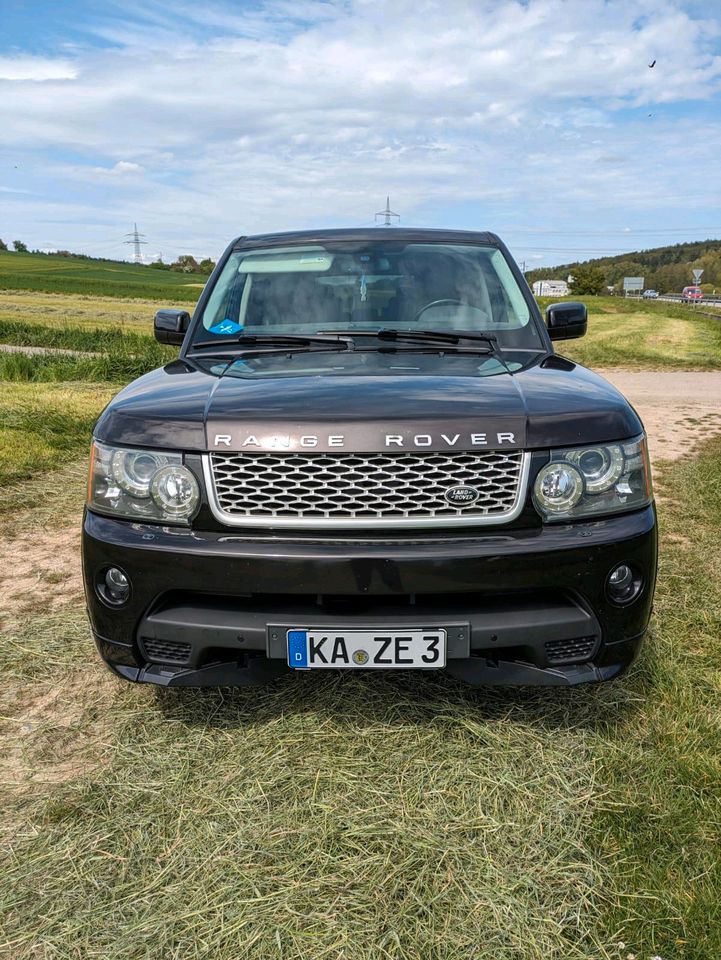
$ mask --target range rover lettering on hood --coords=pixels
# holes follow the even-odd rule
[[[330,452],[342,450],[349,452],[395,452],[407,450],[450,451],[462,451],[484,449],[523,449],[526,442],[525,420],[520,418],[481,421],[461,424],[444,422],[429,424],[418,423],[399,426],[392,423],[356,424],[343,423],[329,429],[327,423],[320,425],[307,424],[287,426],[263,424],[238,425],[225,422],[209,422],[207,426],[208,449],[212,451],[252,451],[274,450],[317,452]]]

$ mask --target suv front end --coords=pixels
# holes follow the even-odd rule
[[[101,656],[126,679],[176,686],[255,684],[293,669],[441,669],[472,683],[565,685],[613,679],[633,661],[649,622],[656,574],[656,521],[643,425],[621,395],[593,373],[554,354],[534,301],[502,243],[490,235],[406,230],[330,232],[241,240],[230,246],[199,302],[178,361],[137,380],[114,400],[96,425],[83,534],[85,588],[92,628]],[[309,341],[300,346],[286,328],[271,329],[280,282],[294,293],[306,289],[329,315],[293,329]],[[575,304],[550,308],[548,322],[553,339],[578,335],[586,325]],[[429,304],[414,305],[406,324],[381,337],[377,331],[384,310],[401,311],[420,286]],[[426,267],[439,257],[464,298],[437,297]],[[413,326],[413,317],[430,315],[458,338]],[[248,333],[255,295],[266,324],[255,338]],[[343,308],[342,330],[328,329],[338,303]]]

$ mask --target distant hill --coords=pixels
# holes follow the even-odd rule
[[[161,300],[165,298],[172,301],[196,302],[208,276],[200,274],[177,273],[125,262],[77,257],[0,251],[0,289],[11,289],[47,292]]]
[[[689,243],[684,243],[584,261],[600,268],[605,274],[607,284],[622,288],[623,278],[627,276],[643,276],[645,287],[656,289],[660,292],[680,292],[684,286],[693,282],[692,268],[703,268],[702,285],[706,293],[721,289],[721,240],[705,240]],[[557,266],[534,269],[525,273],[529,283],[542,279],[553,278],[564,279],[579,266],[580,261]]]

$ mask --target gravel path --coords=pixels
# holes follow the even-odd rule
[[[31,356],[36,355],[62,355],[76,357],[98,357],[103,355],[97,352],[79,351],[70,349],[27,345],[0,344],[0,352],[11,353],[18,353]]]
[[[721,431],[721,372],[651,371],[632,372],[620,369],[607,369],[597,371],[618,388],[634,406],[644,423],[649,439],[649,448],[652,461],[676,459],[694,450],[698,443]]]

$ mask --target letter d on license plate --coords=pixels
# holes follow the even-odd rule
[[[430,669],[444,667],[446,662],[446,631],[442,629],[415,629],[401,631],[321,629],[308,628],[287,631],[288,666],[295,669]]]

